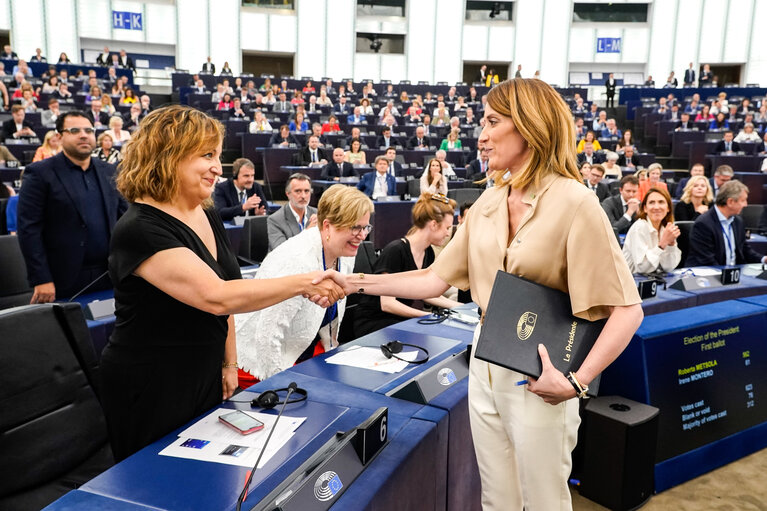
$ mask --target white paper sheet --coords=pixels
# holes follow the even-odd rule
[[[254,464],[276,419],[276,415],[242,411],[264,423],[264,429],[247,435],[243,435],[218,421],[219,416],[234,411],[228,408],[219,408],[180,433],[179,438],[160,452],[161,455],[250,467]],[[305,421],[305,417],[294,417],[283,415],[278,424],[259,464],[259,468],[264,466],[272,456],[282,448],[294,434],[295,430]]]
[[[717,276],[721,275],[722,271],[721,269],[712,268],[708,267],[696,267],[694,268],[680,268],[673,271],[674,275],[686,275],[699,277],[704,276]]]
[[[414,350],[412,351],[404,351],[396,355],[405,360],[405,362],[394,358],[388,359],[384,356],[380,349],[371,347],[352,346],[346,350],[340,351],[325,360],[328,364],[342,365],[373,370],[386,373],[393,373],[400,372],[408,366],[408,361],[412,361],[416,359],[418,352]]]

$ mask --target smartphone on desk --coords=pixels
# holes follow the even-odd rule
[[[258,431],[264,428],[264,423],[239,410],[219,416],[219,421],[242,434],[245,435]]]

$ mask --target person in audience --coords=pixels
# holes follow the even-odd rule
[[[42,94],[52,94],[58,89],[59,81],[58,76],[54,75],[49,77],[42,87]]]
[[[607,128],[607,115],[605,110],[600,110],[597,117],[593,120],[592,124],[592,128],[595,133],[599,133],[601,134],[603,130]]]
[[[356,187],[375,201],[381,197],[396,195],[396,178],[388,172],[389,162],[384,155],[376,156],[374,164],[374,171],[363,174]]]
[[[618,154],[621,154],[623,150],[626,146],[634,146],[633,132],[629,128],[623,132],[621,139],[617,142],[615,150]]]
[[[23,108],[24,106],[25,113],[33,113],[37,112],[37,106],[36,101],[31,88],[23,90],[21,99],[19,103]]]
[[[33,160],[35,162],[49,158],[57,154],[61,151],[61,147],[60,140],[61,142],[60,134],[54,130],[52,130],[47,132],[44,138],[43,143],[36,151]]]
[[[18,162],[18,160],[8,149],[5,145],[0,144],[0,167],[6,167],[8,161]]]
[[[222,98],[217,105],[216,110],[221,111],[228,111],[233,109],[234,105],[231,97],[229,93],[225,93]]]
[[[303,93],[301,91],[297,90],[293,93],[293,96],[290,101],[292,105],[296,106],[305,104],[305,101],[303,97]]]
[[[307,146],[300,152],[300,164],[304,166],[323,166],[327,164],[327,156],[324,149],[320,145],[319,137],[312,135],[308,137]]]
[[[214,204],[222,220],[230,221],[239,216],[259,216],[266,215],[267,200],[261,185],[255,182],[255,170],[253,162],[246,158],[239,158],[234,161],[232,166],[233,178],[225,181],[220,182],[216,185],[213,196]]]
[[[102,111],[102,105],[101,101],[93,101],[91,104],[90,109],[86,111],[85,115],[91,122],[95,128],[107,127],[109,122],[109,116],[106,112]]]
[[[714,150],[715,154],[723,154],[737,152],[741,150],[739,143],[734,141],[733,131],[729,130],[724,132],[722,140],[718,142]]]
[[[285,189],[288,202],[276,212],[269,216],[267,222],[269,251],[273,250],[288,239],[308,228],[317,226],[317,212],[316,208],[309,206],[312,190],[310,177],[301,173],[294,173],[288,179]]]
[[[132,133],[137,130],[140,122],[144,116],[141,111],[141,107],[137,102],[131,105],[129,113],[124,117],[124,126],[128,131]]]
[[[703,105],[700,111],[695,118],[695,122],[710,122],[714,121],[714,116],[710,112],[710,107],[707,105]]]
[[[18,60],[18,55],[13,51],[12,50],[10,45],[7,44],[3,46],[3,50],[0,54],[0,58],[4,59],[5,60]]]
[[[635,153],[634,146],[630,145],[627,145],[623,147],[624,151],[619,157],[617,161],[617,165],[622,168],[635,169],[640,165],[640,161],[638,155]]]
[[[690,114],[685,112],[680,115],[680,121],[679,125],[675,129],[675,131],[688,131],[694,129],[695,127],[693,123],[690,119]]]
[[[187,106],[168,106],[148,115],[134,142],[128,145],[117,181],[121,193],[131,202],[130,209],[115,227],[108,268],[115,287],[117,325],[101,358],[102,402],[114,455],[118,462],[232,395],[237,385],[237,356],[232,313],[253,311],[299,295],[309,296],[326,305],[343,296],[327,284],[311,285],[313,274],[276,279],[243,280],[218,215],[213,207],[205,209],[202,202],[209,200],[216,178],[221,175],[220,153],[224,130],[220,123]],[[323,302],[321,296],[332,298]]]
[[[604,172],[604,177],[613,179],[622,177],[622,171],[621,167],[617,164],[619,157],[617,153],[610,151],[604,152],[605,161],[601,164],[603,168]]]
[[[762,124],[767,123],[767,102],[763,101],[761,106],[760,106],[758,111],[755,115],[753,123],[754,122]]]
[[[660,98],[659,99],[659,104],[657,108],[656,107],[653,113],[658,114],[664,116],[668,113],[670,108],[667,104],[667,102],[666,98],[662,97]]]
[[[714,171],[714,176],[710,178],[709,183],[711,186],[714,197],[716,198],[719,192],[719,190],[725,183],[730,181],[734,177],[734,172],[731,166],[727,165],[721,165]]]
[[[279,95],[278,99],[274,102],[272,111],[277,112],[284,112],[293,113],[295,109],[293,105],[287,100],[287,96],[283,91]]]
[[[610,196],[609,188],[602,180],[604,176],[604,168],[598,164],[592,165],[589,174],[589,178],[584,183],[589,189],[595,193],[599,202],[601,202]]]
[[[447,179],[443,173],[442,165],[436,158],[432,158],[426,167],[420,179],[420,190],[422,194],[427,193],[446,195],[448,190]],[[479,178],[482,179],[487,176],[484,175]]]
[[[381,135],[376,139],[376,147],[383,148],[387,148],[391,146],[401,145],[400,141],[395,137],[392,136],[392,129],[388,126],[384,126],[381,131]]]
[[[635,176],[631,175],[622,178],[620,182],[620,190],[619,194],[609,197],[600,203],[607,216],[614,231],[618,234],[626,234],[636,220],[639,209],[640,201],[636,198],[639,183]]]
[[[674,199],[679,199],[682,195],[687,184],[691,176],[703,176],[705,170],[703,164],[697,163],[691,167],[689,171],[690,177],[686,177],[680,180],[676,187],[674,195]]]
[[[115,148],[113,136],[110,130],[106,130],[97,138],[97,148],[93,151],[92,156],[102,161],[115,165],[122,160],[122,155],[120,151]]]
[[[515,79],[504,82],[491,89],[484,114],[489,123],[478,141],[490,150],[490,165],[494,170],[495,186],[483,193],[465,222],[434,263],[426,270],[382,275],[331,275],[347,291],[364,289],[365,294],[403,297],[411,299],[439,296],[452,284],[461,289],[471,288],[473,300],[485,311],[492,284],[499,269],[569,293],[575,315],[592,319],[608,318],[606,328],[582,366],[568,378],[553,367],[544,348],[540,348],[543,371],[540,379],[533,379],[475,358],[470,363],[469,413],[481,479],[482,505],[487,508],[570,509],[568,482],[572,451],[577,437],[579,404],[575,387],[587,383],[617,357],[631,339],[643,316],[635,283],[600,206],[583,186],[574,163],[574,133],[570,110],[555,90],[540,80]],[[529,245],[529,232],[555,243],[547,243],[545,253]],[[611,286],[593,286],[594,281],[604,274],[612,275]],[[525,379],[529,381],[526,389],[516,383]],[[573,211],[578,211],[578,222],[572,222]],[[507,243],[517,237],[523,243]]]
[[[108,47],[106,45],[101,53],[99,53],[96,59],[96,63],[103,67],[109,66],[112,61],[111,55]]]
[[[323,134],[343,132],[341,128],[337,121],[337,117],[332,114],[328,117],[328,121],[321,126],[321,131]]]
[[[354,107],[353,112],[347,116],[347,124],[360,124],[366,121],[366,116],[362,114],[362,109],[358,106]],[[338,115],[343,115],[343,113],[339,113]]]
[[[661,180],[663,169],[662,165],[658,163],[652,163],[647,169],[647,179],[645,180],[640,179],[638,197],[641,202],[649,189],[654,188],[662,189],[668,191],[667,184]]]
[[[249,133],[255,133],[267,131],[271,132],[273,128],[260,109],[256,109],[254,112],[254,119],[249,125]]]
[[[232,75],[232,71],[228,62],[229,61],[225,61],[220,71],[220,75]]]
[[[666,88],[677,88],[678,86],[678,81],[675,75],[674,71],[670,71],[670,73],[668,77],[666,82],[663,87]]]
[[[443,195],[422,191],[421,196],[412,209],[412,226],[405,237],[390,242],[382,251],[374,266],[374,274],[390,274],[421,270],[429,267],[435,260],[434,246],[441,246],[451,234],[456,203]],[[358,337],[381,329],[409,318],[421,317],[427,314],[414,300],[389,296],[363,296],[359,303],[357,312],[354,316],[353,334]],[[460,303],[438,295],[422,300],[430,305],[445,308],[454,308]]]
[[[403,169],[402,164],[396,161],[397,151],[396,147],[390,145],[385,151],[384,155],[389,163],[389,166],[387,172],[392,175],[396,177],[403,175]]]
[[[124,123],[122,117],[118,116],[109,117],[109,129],[105,132],[110,134],[113,140],[113,144],[117,147],[124,145],[131,137],[131,133],[128,131],[123,129]]]
[[[291,143],[297,147],[301,145],[295,137],[290,133],[289,126],[283,123],[279,128],[279,132],[273,134],[269,142],[269,146],[273,147],[274,146],[288,147]]]
[[[584,182],[588,181],[589,178],[592,165],[588,162],[586,161],[579,165],[579,171],[582,177],[582,181]]]
[[[450,121],[450,115],[448,110],[446,107],[444,102],[438,102],[437,107],[433,110],[431,118],[432,118],[432,122],[435,126],[439,126],[448,125]]]
[[[366,165],[366,154],[362,149],[362,145],[361,140],[357,137],[353,137],[350,141],[349,146],[349,150],[345,152],[344,160],[354,165]]]
[[[490,171],[489,162],[489,156],[488,152],[480,148],[476,159],[472,160],[467,166],[467,179],[474,182],[478,187],[485,188],[488,183],[482,184],[475,183],[488,177]]]
[[[636,222],[628,229],[622,251],[632,273],[652,273],[658,271],[670,272],[678,266],[681,260],[681,251],[676,242],[681,230],[674,223],[671,198],[666,190],[657,188],[650,188],[642,200]]]
[[[355,107],[354,112],[355,120],[352,122],[357,123],[364,121],[365,118],[369,116],[375,116],[374,110],[370,104],[370,102],[367,98],[363,98],[360,103],[359,107]],[[359,108],[359,112],[356,110]]]
[[[594,153],[594,145],[590,142],[586,142],[583,147],[583,152],[577,154],[577,161],[579,165],[584,164],[582,163],[587,162],[592,165],[604,162],[604,155],[601,153]]]
[[[622,135],[621,130],[617,128],[615,120],[611,118],[606,121],[606,126],[601,133],[601,137],[604,138],[620,139]]]
[[[224,96],[227,92],[223,84],[219,82],[216,86],[216,91],[212,93],[211,97],[211,101],[215,104],[219,104],[224,98]]]
[[[744,124],[742,129],[734,139],[734,143],[757,143],[761,141],[759,134],[754,130],[754,124],[749,122]]]
[[[593,151],[601,151],[602,148],[599,142],[596,138],[594,131],[588,130],[583,138],[578,142],[577,147],[577,153],[583,153],[586,143],[591,143],[592,145]]]
[[[45,303],[71,297],[106,271],[110,234],[117,219],[126,209],[113,184],[114,167],[90,157],[95,144],[92,124],[82,112],[70,111],[58,117],[56,128],[61,137],[62,152],[52,157],[32,164],[25,169],[24,186],[20,195],[18,213],[19,242],[25,259],[29,281],[34,290],[31,303]],[[91,287],[91,291],[110,288],[109,280],[102,278]]]
[[[698,100],[694,99],[685,107],[684,112],[693,115],[697,115],[701,110],[701,108]]]
[[[296,113],[295,117],[290,121],[289,126],[289,131],[294,132],[298,131],[300,132],[304,132],[309,130],[309,125],[304,119],[304,115],[300,113]]]
[[[425,135],[423,126],[418,126],[415,130],[415,135],[409,139],[407,145],[409,149],[427,149],[431,146],[431,142],[429,138]]]
[[[649,75],[644,83],[645,88],[646,87],[649,87],[654,88],[655,86],[655,82],[652,76],[653,75]]]
[[[209,55],[206,60],[201,67],[201,73],[211,74],[215,74],[215,64],[212,63],[211,58]]]
[[[614,78],[613,73],[610,73],[606,81],[605,80],[606,96],[607,98],[605,107],[609,108],[615,108],[614,97],[616,92],[617,84]]]
[[[460,129],[453,128],[447,135],[447,138],[442,141],[440,147],[441,150],[461,149],[462,145],[461,141],[459,138],[460,133]]]
[[[701,214],[705,214],[713,203],[713,194],[709,183],[705,176],[701,175],[696,175],[690,177],[685,187],[680,200],[674,207],[674,216],[677,221],[693,221],[698,218]]]
[[[438,135],[437,131],[431,126],[431,115],[424,113],[422,116],[422,121],[421,125],[424,129],[424,134],[427,136]]]
[[[338,332],[344,316],[345,300],[341,299],[332,307],[325,309],[302,297],[298,296],[256,312],[235,316],[240,388],[246,388],[260,379],[265,379],[317,354],[329,351],[338,347]],[[269,253],[258,270],[257,279],[281,277],[331,268],[346,274],[352,273],[358,248],[372,228],[369,222],[374,208],[370,199],[356,189],[340,185],[334,185],[324,192],[319,201],[317,213],[317,226],[305,229]]]
[[[491,68],[488,72],[487,77],[485,81],[485,86],[488,87],[493,87],[499,83],[499,76],[495,71],[495,70]]]
[[[716,130],[729,129],[729,123],[726,116],[723,112],[719,112],[713,120],[712,119],[709,126],[709,130]]]
[[[710,64],[704,64],[701,72],[700,73],[698,84],[699,87],[704,87],[712,85],[713,80],[714,76],[710,69]]]
[[[435,158],[440,161],[443,168],[443,173],[445,176],[452,177],[456,176],[455,172],[451,163],[447,161],[447,151],[439,149],[435,153]]]
[[[748,202],[749,188],[738,180],[732,180],[723,184],[716,195],[714,206],[707,212],[699,216],[692,227],[689,244],[689,252],[685,265],[690,266],[729,266],[738,264],[757,263],[767,263],[767,257],[755,251],[750,245],[746,238],[743,220],[740,214]]]
[[[337,147],[333,150],[332,157],[332,161],[323,167],[321,174],[321,178],[325,180],[331,179],[338,181],[343,177],[359,177],[359,173],[354,168],[353,164],[344,161],[344,149]]]
[[[116,115],[116,110],[113,104],[112,105],[112,100],[110,96],[106,95],[102,95],[100,99],[102,106],[102,111],[106,113],[109,117]]]
[[[478,122],[474,114],[474,111],[472,107],[467,107],[464,118],[462,121],[462,125],[472,127],[477,126]]]
[[[350,116],[353,112],[352,108],[347,101],[347,98],[344,96],[339,96],[338,100],[333,108],[333,112],[338,116]],[[361,122],[365,121],[363,116],[362,120],[358,120],[355,122]],[[361,116],[361,113],[357,114],[355,112],[355,117]]]
[[[62,81],[59,85],[58,90],[51,94],[58,99],[65,101],[69,101],[71,102],[73,98],[73,94],[69,91],[69,87],[67,83]]]
[[[11,111],[12,118],[2,123],[2,139],[5,140],[10,139],[29,138],[36,137],[36,134],[32,128],[32,124],[27,120],[25,118],[25,108],[21,105],[17,104],[12,106]]]

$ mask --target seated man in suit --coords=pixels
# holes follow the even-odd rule
[[[393,146],[389,146],[386,150],[384,155],[389,163],[388,173],[396,177],[403,175],[403,168],[401,164],[396,161],[397,149]]]
[[[758,253],[751,247],[746,239],[743,220],[739,215],[748,202],[748,187],[739,181],[733,180],[722,185],[715,199],[715,206],[695,220],[690,236],[689,251],[685,266],[719,266],[752,263],[767,263],[767,257]]]
[[[328,163],[325,151],[320,145],[319,138],[312,134],[308,139],[308,144],[301,152],[299,161],[302,166],[323,166]]]
[[[333,113],[339,116],[347,116],[352,113],[352,109],[348,102],[346,96],[339,96],[338,101],[333,108]]]
[[[622,132],[619,128],[618,130],[615,119],[607,119],[605,128],[601,130],[601,138],[605,138],[620,139],[622,135]]]
[[[267,202],[263,189],[260,184],[255,182],[255,172],[253,162],[246,158],[239,158],[233,162],[233,178],[217,184],[214,193],[214,203],[223,221],[231,220],[237,216],[256,216],[265,215]]]
[[[106,112],[102,111],[102,103],[98,100],[94,100],[91,104],[91,108],[87,111],[85,115],[93,124],[94,128],[98,128],[102,127],[106,128],[109,124],[109,116]]]
[[[715,170],[713,178],[708,179],[711,186],[714,197],[716,197],[720,188],[727,182],[729,182],[734,177],[734,172],[731,166],[727,165],[721,165]]]
[[[344,148],[337,147],[333,150],[332,157],[333,161],[324,166],[321,172],[321,178],[325,180],[331,179],[338,181],[342,177],[349,177],[353,176],[358,177],[359,175],[352,164],[344,161]]]
[[[285,192],[289,202],[267,218],[268,242],[270,251],[292,237],[306,229],[317,225],[317,210],[309,205],[312,192],[311,179],[307,175],[300,173],[294,173],[289,177],[285,188]]]
[[[423,126],[418,126],[415,131],[415,135],[408,140],[408,149],[429,149],[431,142],[429,138],[425,134]]]
[[[353,113],[347,116],[347,124],[358,124],[362,123],[366,121],[366,116],[361,113],[361,108],[358,106],[354,108]],[[345,96],[341,99],[345,100]]]
[[[714,150],[715,154],[724,154],[732,152],[738,152],[741,150],[739,144],[733,140],[735,136],[731,130],[724,131],[723,140],[718,142]]]
[[[391,135],[391,127],[387,126],[383,126],[380,137],[377,137],[375,147],[380,148],[387,148],[391,146],[401,145],[400,144],[399,140]]]
[[[274,104],[272,108],[272,112],[284,112],[293,113],[295,109],[293,105],[287,99],[286,92],[280,92],[278,99]]]
[[[314,122],[311,126],[312,135],[317,137],[321,146],[330,144],[330,140],[322,131],[322,126],[319,122]]]
[[[628,145],[624,147],[624,153],[620,155],[617,161],[617,165],[621,167],[626,167],[632,169],[636,169],[640,163],[639,158],[636,154],[633,146]]]
[[[591,167],[588,180],[583,183],[596,194],[599,201],[601,202],[610,196],[609,189],[606,184],[601,182],[604,175],[604,169],[601,165],[597,164]]]
[[[636,198],[639,184],[637,177],[629,175],[622,178],[620,182],[620,193],[604,200],[601,204],[614,230],[619,234],[625,234],[636,219],[636,215],[639,209],[640,201]]]
[[[383,197],[391,195],[396,195],[396,181],[395,177],[388,173],[389,163],[385,156],[381,155],[376,157],[374,166],[375,170],[364,174],[357,185],[357,188],[374,200]]]
[[[690,118],[690,113],[685,112],[680,115],[680,120],[679,124],[675,129],[675,131],[680,131],[691,130],[695,127],[693,122]]]
[[[41,114],[41,123],[43,126],[53,128],[59,115],[61,115],[59,100],[54,97],[50,97],[48,101],[48,109],[43,111]]]
[[[675,190],[674,198],[679,199],[683,193],[684,189],[688,182],[691,177],[699,175],[704,175],[705,170],[703,164],[697,163],[690,168],[689,173],[690,177],[686,177],[680,180]]]
[[[21,105],[17,104],[12,106],[11,112],[13,117],[2,124],[2,140],[35,137],[36,135],[32,128],[32,125],[29,121],[25,120],[25,108]]]
[[[293,144],[297,147],[301,145],[298,141],[289,131],[289,126],[286,124],[282,124],[279,128],[279,132],[273,134],[270,139],[269,146],[272,147],[276,145],[283,147],[287,147],[291,144]]]
[[[479,148],[479,157],[471,161],[467,166],[467,179],[474,181],[478,181],[487,177],[487,172],[489,169],[489,154],[483,148]],[[484,188],[484,185],[477,185],[480,186]]]
[[[592,142],[585,142],[583,152],[577,154],[577,163],[580,168],[585,161],[592,165],[597,164],[604,162],[604,155],[595,152]]]

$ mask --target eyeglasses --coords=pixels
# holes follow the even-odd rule
[[[356,225],[350,228],[350,230],[353,236],[357,236],[362,232],[364,231],[365,235],[369,234],[372,230],[373,226],[369,224],[364,226],[358,225]]]
[[[73,128],[63,129],[61,130],[61,134],[64,134],[65,132],[69,133],[73,135],[77,135],[82,131],[84,131],[84,133],[89,135],[94,133],[95,129],[92,127],[87,127],[83,128],[77,127],[71,127]]]
[[[441,202],[445,204],[449,204],[450,203],[450,199],[446,196],[443,194],[432,194],[431,196],[431,200],[433,200]]]

